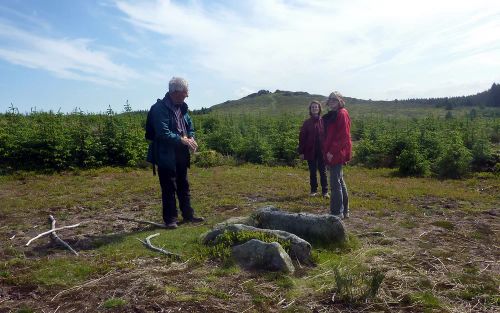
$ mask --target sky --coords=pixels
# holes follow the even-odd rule
[[[121,113],[127,100],[133,110],[146,110],[168,91],[168,81],[174,76],[183,77],[189,81],[190,94],[186,101],[192,110],[207,107],[229,100],[235,100],[262,89],[300,91],[324,95],[336,90],[346,96],[364,99],[385,100],[470,95],[486,90],[495,82],[500,84],[500,0],[455,1],[432,0],[344,0],[205,0],[182,1],[164,0],[1,0],[0,5],[0,113],[6,112],[11,105],[21,112],[50,111],[72,112],[76,109],[86,112],[104,112],[109,107]]]

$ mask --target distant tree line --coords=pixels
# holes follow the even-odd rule
[[[441,107],[450,110],[456,107],[461,107],[465,106],[467,107],[476,106],[483,107],[487,106],[492,107],[500,107],[500,84],[493,83],[492,87],[488,91],[481,92],[475,95],[455,97],[429,98],[416,98],[400,100],[393,100],[396,102],[403,104],[411,103],[412,104],[423,104],[432,105],[436,107]]]

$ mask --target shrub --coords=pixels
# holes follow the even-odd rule
[[[493,159],[493,155],[492,146],[490,142],[485,137],[481,137],[476,139],[472,146],[472,164],[475,168],[480,169],[489,166]]]
[[[207,148],[216,151],[225,155],[231,155],[235,153],[236,147],[241,138],[235,129],[231,129],[228,127],[224,127],[220,129],[214,130],[204,136],[206,143]]]
[[[248,137],[241,140],[237,148],[236,153],[237,157],[247,162],[261,164],[265,163],[269,163],[272,159],[272,152],[270,146],[267,142],[265,138],[254,132]]]
[[[298,137],[296,134],[295,130],[290,130],[284,133],[275,132],[273,137],[272,135],[269,141],[273,143],[271,149],[273,158],[280,163],[288,165],[293,165],[298,157],[297,149],[298,145]]]
[[[398,165],[399,165],[398,169],[400,174],[406,176],[424,176],[428,174],[430,170],[430,166],[429,161],[425,159],[423,155],[420,153],[416,147],[406,147],[402,152],[397,159]]]
[[[421,151],[425,159],[429,160],[429,162],[433,162],[438,159],[438,158],[443,152],[443,140],[437,131],[423,129],[418,139],[418,143]]]
[[[205,150],[195,154],[193,162],[196,166],[201,167],[205,167],[205,168],[224,165],[229,164],[235,164],[235,160],[229,156],[224,156],[216,151],[212,150]]]
[[[378,162],[379,156],[378,150],[373,141],[369,139],[362,139],[356,147],[356,151],[353,162],[355,164],[360,163],[368,167],[376,167],[381,162]]]
[[[439,158],[437,162],[434,170],[437,175],[442,178],[455,178],[455,179],[464,177],[468,173],[470,169],[470,162],[472,161],[472,157],[471,153],[463,144],[457,143],[453,143],[448,146],[443,155]]]

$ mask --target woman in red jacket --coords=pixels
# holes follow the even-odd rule
[[[351,123],[349,115],[347,111],[344,107],[345,103],[341,95],[337,91],[330,94],[326,103],[329,110],[327,114],[323,116],[323,122],[325,126],[325,137],[323,143],[323,154],[326,165],[329,166],[330,174],[331,195],[330,206],[331,214],[341,218],[349,218],[348,192],[343,177],[342,166],[352,159],[352,145],[350,133],[350,129]]]
[[[301,159],[307,160],[310,176],[310,186],[311,196],[316,196],[318,185],[316,172],[319,171],[320,177],[320,181],[322,189],[322,193],[324,197],[329,197],[325,165],[323,159],[323,155],[321,147],[324,135],[324,130],[323,121],[321,117],[321,104],[317,101],[312,101],[309,106],[309,112],[310,118],[304,121],[300,131],[298,152]]]

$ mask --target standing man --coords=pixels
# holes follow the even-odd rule
[[[194,138],[194,130],[192,121],[188,113],[188,106],[184,101],[188,96],[188,83],[184,78],[174,77],[169,81],[169,91],[162,100],[158,99],[149,111],[146,124],[146,138],[152,141],[149,146],[147,160],[153,164],[153,169],[158,165],[158,173],[162,194],[163,218],[166,228],[172,229],[177,228],[177,209],[175,196],[177,193],[177,198],[184,222],[196,223],[205,220],[201,217],[195,217],[190,201],[190,189],[186,170],[190,167],[190,151],[195,152],[198,146]]]

